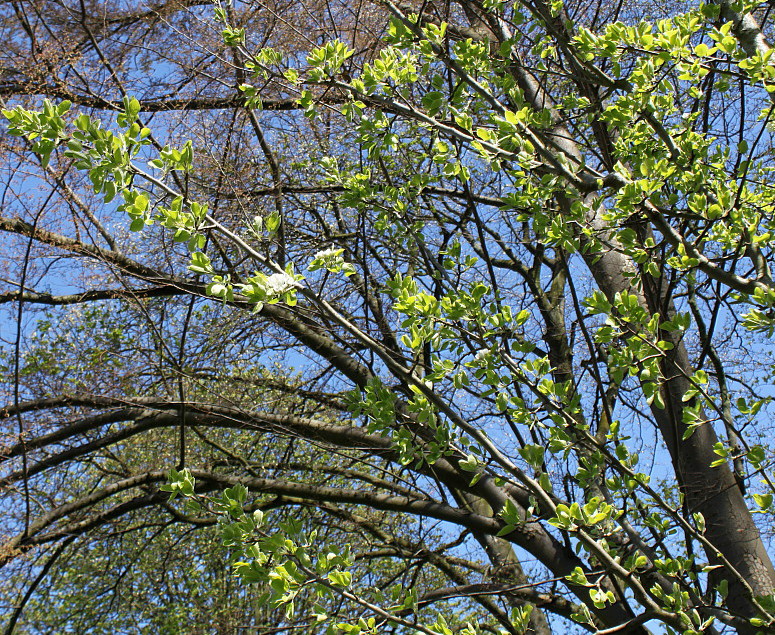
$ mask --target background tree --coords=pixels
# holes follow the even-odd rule
[[[188,530],[218,526],[234,572],[250,587],[213,586],[225,606],[223,629],[426,632],[767,632],[773,629],[772,494],[768,382],[773,329],[771,139],[772,69],[766,36],[769,7],[722,2],[677,8],[634,5],[477,1],[396,4],[389,2],[162,3],[11,2],[4,9],[5,180],[3,229],[10,328],[7,332],[3,503],[8,519],[2,559],[11,630],[59,628],[67,620],[33,599],[41,584],[64,606],[78,608],[91,587],[67,581],[87,573],[115,591],[79,614],[79,627],[94,629],[129,615],[141,616],[138,628],[194,631],[176,615],[210,608],[166,586],[157,610],[137,606],[163,570],[180,573],[206,537],[187,540]],[[152,563],[176,536],[182,551],[157,571]],[[210,553],[192,571],[204,581],[219,570]],[[123,536],[144,546],[104,555]]]

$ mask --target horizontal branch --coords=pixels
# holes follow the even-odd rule
[[[251,190],[221,192],[217,193],[224,198],[255,197],[272,196],[280,192],[284,194],[328,194],[346,192],[346,187],[338,185],[304,186],[280,184],[278,186]],[[473,202],[499,208],[505,204],[502,198],[493,196],[488,196],[456,189],[433,186],[424,186],[418,189],[418,194],[427,194],[447,197],[467,202]],[[372,187],[379,187],[375,183]]]
[[[485,596],[512,597],[531,604],[539,608],[543,608],[562,616],[570,618],[581,609],[578,605],[555,593],[548,593],[540,591],[532,585],[512,585],[501,583],[487,582],[485,583],[459,585],[452,587],[439,588],[427,593],[418,599],[418,605],[424,606],[438,601],[452,599],[469,597],[474,598]]]
[[[120,112],[124,110],[123,104],[100,96],[77,93],[53,84],[45,85],[18,82],[0,84],[0,97],[27,96],[37,96],[69,101],[78,106],[93,109]],[[241,93],[228,96],[203,97],[199,96],[183,97],[160,97],[138,98],[142,112],[151,113],[178,111],[192,111],[225,110],[248,107],[247,101]],[[258,110],[275,111],[293,111],[302,109],[296,98],[268,98],[261,101]],[[316,100],[320,103],[334,105],[342,104],[346,100],[322,96]]]
[[[2,460],[21,455],[23,452],[58,444],[108,424],[120,421],[133,420],[149,427],[179,424],[180,402],[145,398],[121,399],[97,396],[75,395],[65,395],[60,397],[23,402],[16,408],[10,405],[0,409],[0,420],[26,413],[68,407],[113,408],[112,412],[99,416],[79,420],[69,425],[61,425],[53,432],[37,437],[31,437],[6,449],[3,453]],[[338,425],[315,419],[286,414],[251,412],[239,408],[187,402],[185,406],[188,424],[193,425],[228,427],[236,428],[241,427],[288,433],[318,441],[326,441],[341,447],[354,449],[387,450],[391,449],[391,440],[385,437],[369,434],[359,427],[348,425]]]
[[[298,483],[279,479],[234,477],[201,470],[191,470],[192,475],[199,481],[222,488],[242,484],[254,493],[274,494],[287,498],[289,502],[302,501],[314,504],[318,502],[336,502],[367,506],[376,509],[422,516],[448,522],[488,534],[498,533],[503,524],[498,520],[458,509],[446,504],[422,498],[384,494],[378,492]],[[28,531],[17,535],[6,542],[0,554],[0,566],[6,565],[17,549],[30,542],[31,538],[60,520],[120,493],[143,486],[166,481],[168,472],[163,470],[154,470],[122,479],[71,502],[58,506],[31,523]]]
[[[187,292],[173,285],[163,285],[156,287],[137,289],[101,289],[89,290],[78,293],[65,295],[54,295],[49,293],[27,292],[8,292],[0,293],[0,304],[21,300],[26,304],[39,304],[53,306],[62,306],[103,300],[122,299],[139,299],[174,296],[186,293]]]

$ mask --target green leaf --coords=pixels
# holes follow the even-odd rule
[[[339,587],[346,588],[350,586],[352,580],[352,576],[349,572],[336,570],[328,573],[328,578],[331,583]]]
[[[544,461],[544,453],[545,449],[543,446],[535,445],[527,445],[519,449],[519,453],[527,463],[536,468],[541,468]]]

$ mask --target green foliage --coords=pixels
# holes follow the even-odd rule
[[[163,380],[166,404],[175,396],[181,447],[185,444],[187,407],[203,427],[216,418],[282,437],[292,458],[265,466],[249,443],[243,459],[221,435],[201,441],[219,449],[229,470],[167,469],[166,504],[187,523],[216,523],[235,578],[256,590],[258,607],[281,614],[278,627],[333,633],[420,632],[434,634],[529,631],[543,616],[534,606],[602,632],[652,621],[668,632],[708,633],[716,619],[742,632],[773,629],[775,573],[754,519],[773,519],[772,446],[760,430],[770,399],[749,380],[762,369],[731,369],[724,349],[732,339],[741,357],[768,348],[775,328],[775,285],[770,274],[775,246],[775,202],[770,149],[756,148],[769,124],[775,76],[771,50],[759,40],[752,51],[737,6],[700,5],[662,20],[575,25],[561,2],[527,3],[521,8],[491,1],[464,5],[489,34],[393,7],[384,40],[368,59],[337,37],[292,56],[269,44],[250,52],[250,30],[234,22],[233,7],[214,9],[224,43],[240,64],[238,88],[273,184],[257,196],[273,197],[272,211],[249,204],[221,212],[224,171],[211,183],[199,172],[208,152],[154,142],[137,98],[125,97],[114,130],[94,115],[71,115],[71,102],[5,109],[9,135],[25,138],[44,167],[71,164],[89,179],[93,193],[125,215],[134,242],[157,259],[143,268],[115,257],[110,264],[143,280],[219,301],[223,309],[249,307],[263,328],[220,330],[219,343],[232,339],[257,358],[288,348],[288,333],[325,363],[305,373],[337,390],[265,412],[253,407],[254,391],[201,404],[185,398],[186,383],[200,371],[182,364],[193,300],[176,348],[157,334],[161,360],[176,372]],[[315,155],[281,169],[259,121],[265,87],[275,82],[295,97],[274,102],[299,109],[313,133],[334,138]],[[375,511],[392,514],[396,528],[415,527],[403,515],[438,521],[461,544],[482,544],[495,572],[469,562],[384,535]],[[730,77],[759,97],[761,134],[716,135],[708,121],[733,90]],[[413,561],[415,550],[451,583],[437,595],[402,588],[390,595],[385,581],[399,578],[391,558]],[[324,539],[309,516],[274,515],[273,507],[314,508],[339,520],[366,544],[357,557],[338,526]],[[61,372],[53,349],[35,346],[24,360],[26,374]],[[523,552],[535,557],[546,584],[504,579]],[[440,612],[424,606],[470,593],[482,607]],[[387,563],[369,579],[361,562],[374,552]],[[736,102],[741,122],[752,115],[742,96]],[[181,252],[193,277],[184,280],[176,258]],[[138,425],[158,413],[132,413]],[[4,364],[19,371],[17,350]],[[282,183],[298,173],[311,183]],[[289,439],[305,441],[300,456]],[[645,452],[656,469],[640,467]],[[259,487],[251,496],[241,479]],[[477,571],[474,583],[460,571]]]

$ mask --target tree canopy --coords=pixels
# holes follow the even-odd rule
[[[0,7],[0,96],[3,102],[0,306],[3,368],[0,587],[6,632],[450,633],[767,633],[775,631],[773,390],[775,191],[772,135],[775,86],[769,3],[539,0],[304,0],[164,1],[15,0]]]

